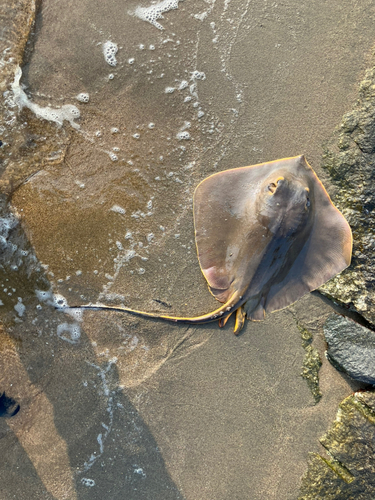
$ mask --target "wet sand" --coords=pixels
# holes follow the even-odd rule
[[[22,127],[23,147],[14,160],[10,159],[1,177],[5,185],[21,183],[10,200],[23,225],[21,239],[42,265],[43,279],[32,281],[26,272],[10,296],[4,279],[16,280],[15,275],[3,272],[0,293],[4,306],[6,349],[0,351],[2,388],[19,402],[21,410],[13,419],[1,421],[1,449],[9,464],[1,469],[1,498],[110,498],[159,499],[297,499],[301,475],[306,471],[309,451],[323,452],[318,440],[336,414],[337,404],[356,387],[324,359],[323,322],[333,311],[317,297],[309,296],[287,310],[272,314],[263,323],[248,323],[241,337],[233,337],[231,321],[222,331],[215,325],[187,328],[105,312],[85,313],[83,319],[62,314],[33,293],[35,289],[51,287],[72,305],[90,301],[122,302],[133,308],[194,316],[217,308],[198,266],[194,241],[192,198],[197,183],[213,172],[304,153],[329,190],[333,188],[320,166],[322,147],[355,97],[356,87],[368,63],[373,37],[374,10],[370,1],[354,6],[350,1],[312,4],[263,2],[198,2],[185,0],[159,20],[164,30],[128,13],[137,9],[137,2],[105,4],[93,1],[55,3],[43,1],[22,74],[28,98],[43,107],[73,104],[80,110],[79,131],[65,122],[63,129],[37,118],[25,108],[15,127]],[[320,372],[322,399],[317,405],[301,373],[304,354],[297,322],[311,331],[323,362]],[[118,45],[116,67],[105,62],[102,45],[109,40]],[[20,296],[26,308],[21,316],[13,309]],[[77,101],[78,93],[89,93],[89,103]]]

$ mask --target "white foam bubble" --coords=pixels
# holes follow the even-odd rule
[[[176,90],[175,87],[166,87],[165,89],[165,93],[170,94],[174,92]]]
[[[111,80],[115,79],[114,78],[114,73],[113,75],[112,73],[108,75],[108,79]]]
[[[189,89],[190,93],[193,97],[198,98],[197,89],[197,87],[195,83],[191,85],[190,85]]]
[[[52,303],[54,303],[50,305],[54,305],[57,308],[63,308],[68,306],[68,304],[67,300],[63,295],[59,294],[53,294],[52,299]]]
[[[135,58],[130,58],[129,57],[128,62],[130,65],[134,64],[135,60]]]
[[[200,14],[195,14],[194,17],[195,18],[201,21],[203,21],[207,16],[207,12],[205,11]]]
[[[116,55],[118,51],[118,47],[116,43],[109,41],[108,41],[103,44],[103,53],[105,61],[111,66],[114,67],[117,65]]]
[[[204,72],[201,72],[196,70],[191,73],[191,79],[194,80],[205,80],[206,78],[206,76]]]
[[[138,139],[140,138],[140,134],[138,133],[136,133],[132,135],[133,138]]]
[[[22,317],[26,309],[25,305],[22,302],[22,298],[19,297],[18,300],[17,304],[14,307],[19,317]]]
[[[134,12],[128,12],[133,15],[134,15],[140,19],[148,22],[160,30],[163,30],[164,28],[161,24],[156,21],[159,19],[163,19],[163,13],[167,12],[174,9],[178,9],[179,1],[183,0],[162,0],[161,2],[155,3],[147,7],[142,7],[138,6]]]
[[[185,131],[181,131],[177,133],[176,136],[178,140],[189,140],[191,137],[189,132]]]
[[[68,104],[69,105],[64,105],[60,108],[53,108],[49,106],[43,107],[29,100],[26,94],[20,85],[20,81],[22,74],[22,69],[18,66],[16,70],[14,80],[12,84],[13,100],[20,110],[25,107],[29,109],[38,117],[55,123],[61,127],[64,121],[68,121],[73,128],[79,129],[81,127],[73,121],[80,117],[80,112],[76,106]]]
[[[39,301],[46,303],[52,303],[53,299],[53,296],[52,291],[48,290],[49,291],[35,290],[35,293]]]
[[[118,161],[118,157],[115,153],[111,152],[109,154],[110,159],[114,162]]]
[[[82,322],[83,318],[83,309],[79,308],[72,308],[70,309],[66,309],[65,312],[74,319],[78,322]]]
[[[59,338],[72,344],[76,344],[81,336],[81,332],[80,327],[78,323],[62,323],[57,326],[57,334]],[[70,335],[69,336],[69,337],[65,335],[66,334]]]
[[[141,467],[137,467],[139,468],[134,469],[134,473],[137,474],[141,475],[142,477],[146,477],[146,475],[144,471]]]
[[[86,478],[82,478],[81,481],[82,484],[87,487],[91,487],[95,486],[95,481],[92,479]]]
[[[178,89],[181,90],[182,90],[188,87],[189,84],[188,83],[186,80],[182,80],[184,81],[181,81],[179,86]]]
[[[148,124],[148,128],[151,129],[153,129],[155,127],[155,123],[151,122]]]
[[[113,134],[117,134],[119,133],[119,129],[115,127],[112,127],[111,129],[111,133]]]
[[[77,95],[76,98],[79,102],[86,103],[90,102],[89,101],[89,94],[87,93],[81,93]]]
[[[126,210],[122,207],[116,204],[111,207],[110,211],[124,215],[126,212]]]
[[[185,121],[183,125],[180,129],[176,136],[178,140],[188,140],[191,138],[190,133],[185,129],[189,129],[191,126],[191,122],[187,121]]]

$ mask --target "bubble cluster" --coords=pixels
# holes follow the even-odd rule
[[[80,326],[76,323],[62,323],[57,326],[57,334],[59,338],[68,342],[72,344],[76,344],[80,338],[81,334]],[[63,335],[68,333],[69,337],[65,335]]]
[[[86,478],[82,478],[81,481],[82,484],[87,487],[91,487],[95,486],[95,481],[92,479]]]
[[[176,136],[178,140],[189,140],[191,137],[189,132],[187,131],[179,131]]]
[[[110,41],[108,41],[103,44],[103,52],[105,60],[110,66],[115,67],[117,64],[116,55],[118,51],[118,47],[117,44]]]
[[[161,2],[153,4],[148,7],[137,7],[133,13],[137,17],[143,20],[148,22],[160,30],[164,29],[162,25],[156,21],[159,19],[163,19],[163,13],[178,8],[179,0],[162,0]]]
[[[89,101],[89,94],[87,93],[81,93],[77,95],[76,98],[79,102],[86,103],[90,102]]]
[[[206,78],[206,76],[204,72],[201,72],[196,70],[191,73],[191,79],[194,80],[205,80]]]
[[[126,212],[126,210],[122,207],[118,205],[117,206],[116,204],[111,207],[110,211],[124,215]]]

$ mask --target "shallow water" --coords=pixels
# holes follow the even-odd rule
[[[191,202],[196,185],[213,172],[304,153],[320,177],[321,147],[351,103],[356,84],[366,66],[373,36],[373,8],[369,0],[353,7],[352,2],[305,4],[298,2],[179,1],[159,4],[163,19],[151,11],[140,11],[138,2],[56,1],[46,0],[41,4],[22,66],[22,86],[31,105],[19,111],[8,76],[4,107],[4,158],[1,181],[4,192],[11,193],[11,208],[21,225],[4,209],[1,231],[7,242],[1,270],[0,299],[3,304],[7,356],[3,357],[3,388],[22,405],[19,414],[3,428],[3,450],[30,472],[24,490],[16,473],[4,468],[1,474],[11,487],[2,490],[3,498],[24,497],[28,488],[33,498],[102,498],[111,491],[112,498],[168,498],[205,499],[246,498],[250,489],[254,498],[295,498],[309,451],[318,449],[317,439],[336,410],[335,404],[352,390],[349,383],[325,364],[322,369],[323,402],[316,406],[300,373],[304,354],[293,317],[289,311],[278,313],[262,324],[248,324],[242,338],[233,338],[228,328],[220,332],[216,325],[189,329],[101,312],[69,316],[54,310],[53,293],[62,295],[71,306],[90,301],[123,303],[134,308],[195,315],[216,307],[199,269],[195,249]],[[35,104],[41,109],[75,105],[81,117],[60,127],[35,115]],[[316,299],[306,298],[307,315],[297,305],[295,312],[315,331],[318,344],[322,334],[320,320],[330,312]],[[53,474],[48,468],[51,457],[32,443],[45,441],[61,450]],[[5,54],[1,71],[15,71],[15,63]],[[22,10],[19,3],[7,12],[6,24]],[[5,30],[2,43],[15,44]]]

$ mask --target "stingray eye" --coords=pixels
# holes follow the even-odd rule
[[[276,190],[277,186],[276,184],[272,182],[272,184],[271,182],[268,186],[268,190],[271,194],[275,194],[274,193]]]
[[[306,202],[306,206],[307,208],[310,207],[310,203],[311,205],[310,200],[307,196]]]

